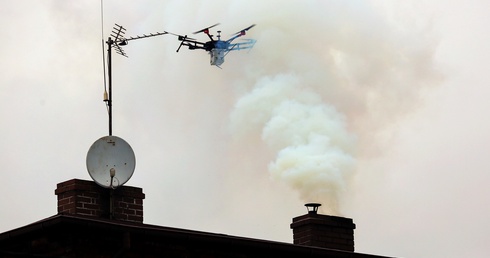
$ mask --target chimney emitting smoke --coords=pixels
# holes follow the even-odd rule
[[[303,215],[294,218],[290,226],[293,231],[293,243],[297,245],[312,246],[324,248],[349,251],[354,252],[354,233],[355,225],[351,219],[342,217],[318,214],[317,213],[318,207],[322,205],[318,203],[309,203],[304,205],[308,208],[308,214]]]

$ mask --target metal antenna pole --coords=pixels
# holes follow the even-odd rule
[[[108,46],[108,85],[109,83],[108,90],[109,90],[108,95],[108,104],[107,102],[108,107],[109,123],[109,136],[112,136],[112,66],[112,54],[111,48],[112,50],[112,44],[115,42],[110,38],[112,37],[109,37],[107,42]]]

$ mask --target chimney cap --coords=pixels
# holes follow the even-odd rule
[[[317,214],[318,208],[322,205],[319,203],[309,203],[305,204],[305,205],[307,209],[309,214]]]

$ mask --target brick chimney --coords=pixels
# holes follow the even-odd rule
[[[141,188],[126,186],[119,187],[113,190],[101,187],[92,181],[73,179],[58,184],[55,193],[58,197],[58,213],[110,219],[132,222],[143,223],[143,199],[146,197]],[[112,215],[111,212],[111,190],[112,192]]]
[[[299,245],[311,246],[348,251],[354,251],[354,233],[355,225],[352,220],[352,219],[341,217],[317,214],[318,207],[322,205],[314,203],[310,203],[305,205],[309,210],[308,214],[293,218],[293,222],[290,226],[293,231],[293,243]]]

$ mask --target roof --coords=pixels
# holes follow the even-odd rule
[[[144,255],[150,257],[168,256],[173,257],[269,257],[273,255],[278,255],[282,257],[339,257],[360,258],[383,257],[381,256],[314,247],[303,246],[286,243],[190,230],[137,223],[125,222],[105,219],[84,217],[75,215],[59,214],[34,223],[9,231],[0,234],[0,254],[9,257],[16,257],[28,255],[37,255],[43,257],[60,257],[87,256],[112,257],[120,255],[124,257],[140,257]]]

